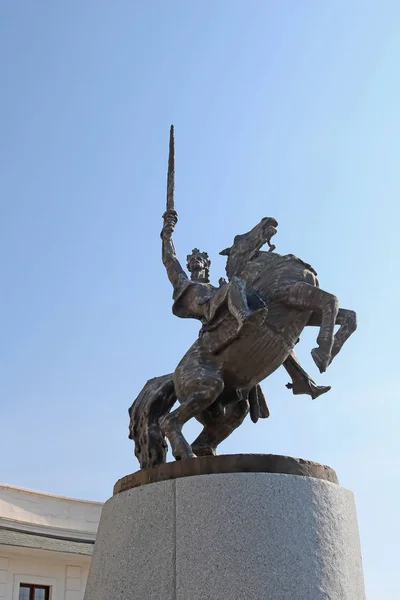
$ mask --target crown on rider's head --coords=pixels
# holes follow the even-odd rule
[[[190,272],[190,261],[194,256],[198,256],[202,258],[206,263],[206,268],[209,269],[211,264],[209,257],[207,252],[201,252],[198,248],[194,248],[191,254],[187,255],[187,267]]]

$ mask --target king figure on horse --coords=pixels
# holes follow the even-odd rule
[[[226,273],[229,281],[220,278],[219,287],[214,287],[209,280],[210,261],[207,254],[195,248],[187,258],[188,277],[177,258],[171,237],[178,219],[174,204],[174,132],[171,126],[167,192],[167,204],[162,232],[162,260],[173,288],[173,313],[178,317],[198,319],[202,325],[197,339],[181,360],[173,373],[149,380],[130,408],[130,438],[135,441],[135,453],[142,468],[155,466],[166,461],[167,437],[176,460],[215,454],[218,445],[240,425],[249,412],[253,422],[269,416],[269,411],[259,383],[282,365],[293,380],[286,386],[296,394],[309,394],[313,399],[330,390],[330,386],[317,386],[298,362],[294,349],[305,326],[319,326],[317,346],[311,353],[320,372],[324,372],[347,339],[356,329],[355,311],[339,308],[337,297],[321,289],[316,272],[310,265],[293,255],[278,255],[270,241],[276,233],[277,221],[271,217],[264,218],[248,233],[236,236],[232,246],[220,252],[227,257]],[[182,427],[193,416],[205,426],[197,439],[190,445],[182,435]],[[177,399],[181,405],[171,412]],[[260,250],[267,243],[269,251]],[[341,326],[334,335],[335,324]]]

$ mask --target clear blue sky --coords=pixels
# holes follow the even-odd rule
[[[268,452],[288,454],[327,463],[337,470],[342,484],[356,493],[368,600],[393,600],[398,597],[399,480],[398,301],[400,150],[400,5],[397,0],[273,1],[261,0],[139,1],[71,0],[67,2],[3,0],[0,9],[1,94],[0,98],[1,226],[1,478],[8,483],[69,495],[106,500],[116,479],[138,468],[128,434],[128,406],[149,377],[171,372],[196,335],[197,324],[171,315],[171,289],[161,263],[159,234],[164,207],[169,124],[176,124],[176,200],[180,218],[175,238],[181,260],[195,245],[211,253],[213,282],[223,274],[224,261],[217,252],[265,215],[278,218],[277,251],[297,254],[317,268],[322,287],[337,294],[342,306],[358,310],[359,328],[325,375],[319,375],[309,355],[317,331],[306,332],[298,348],[301,361],[319,383],[332,384],[332,391],[314,402],[308,397],[294,397],[284,386],[288,377],[282,369],[263,384],[272,416],[255,426],[248,420],[220,449],[226,452]],[[193,439],[199,426],[190,423],[185,432]]]

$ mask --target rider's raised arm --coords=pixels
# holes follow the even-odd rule
[[[172,211],[164,214],[164,225],[161,233],[162,243],[162,260],[167,272],[168,277],[175,290],[180,285],[183,279],[188,279],[188,278],[179,261],[176,256],[174,245],[172,239],[172,233],[177,220],[176,213],[174,215]]]

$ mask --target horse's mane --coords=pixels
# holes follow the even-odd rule
[[[318,275],[315,269],[308,263],[293,254],[282,255],[278,253],[269,251],[261,250],[257,250],[251,258],[244,259],[240,254],[236,255],[232,251],[228,258],[227,262],[225,266],[226,273],[229,279],[235,272],[238,271],[240,263],[242,263],[242,267],[245,262],[252,262],[262,255],[265,255],[271,259],[272,261],[282,259],[288,259],[301,264],[318,278]]]

